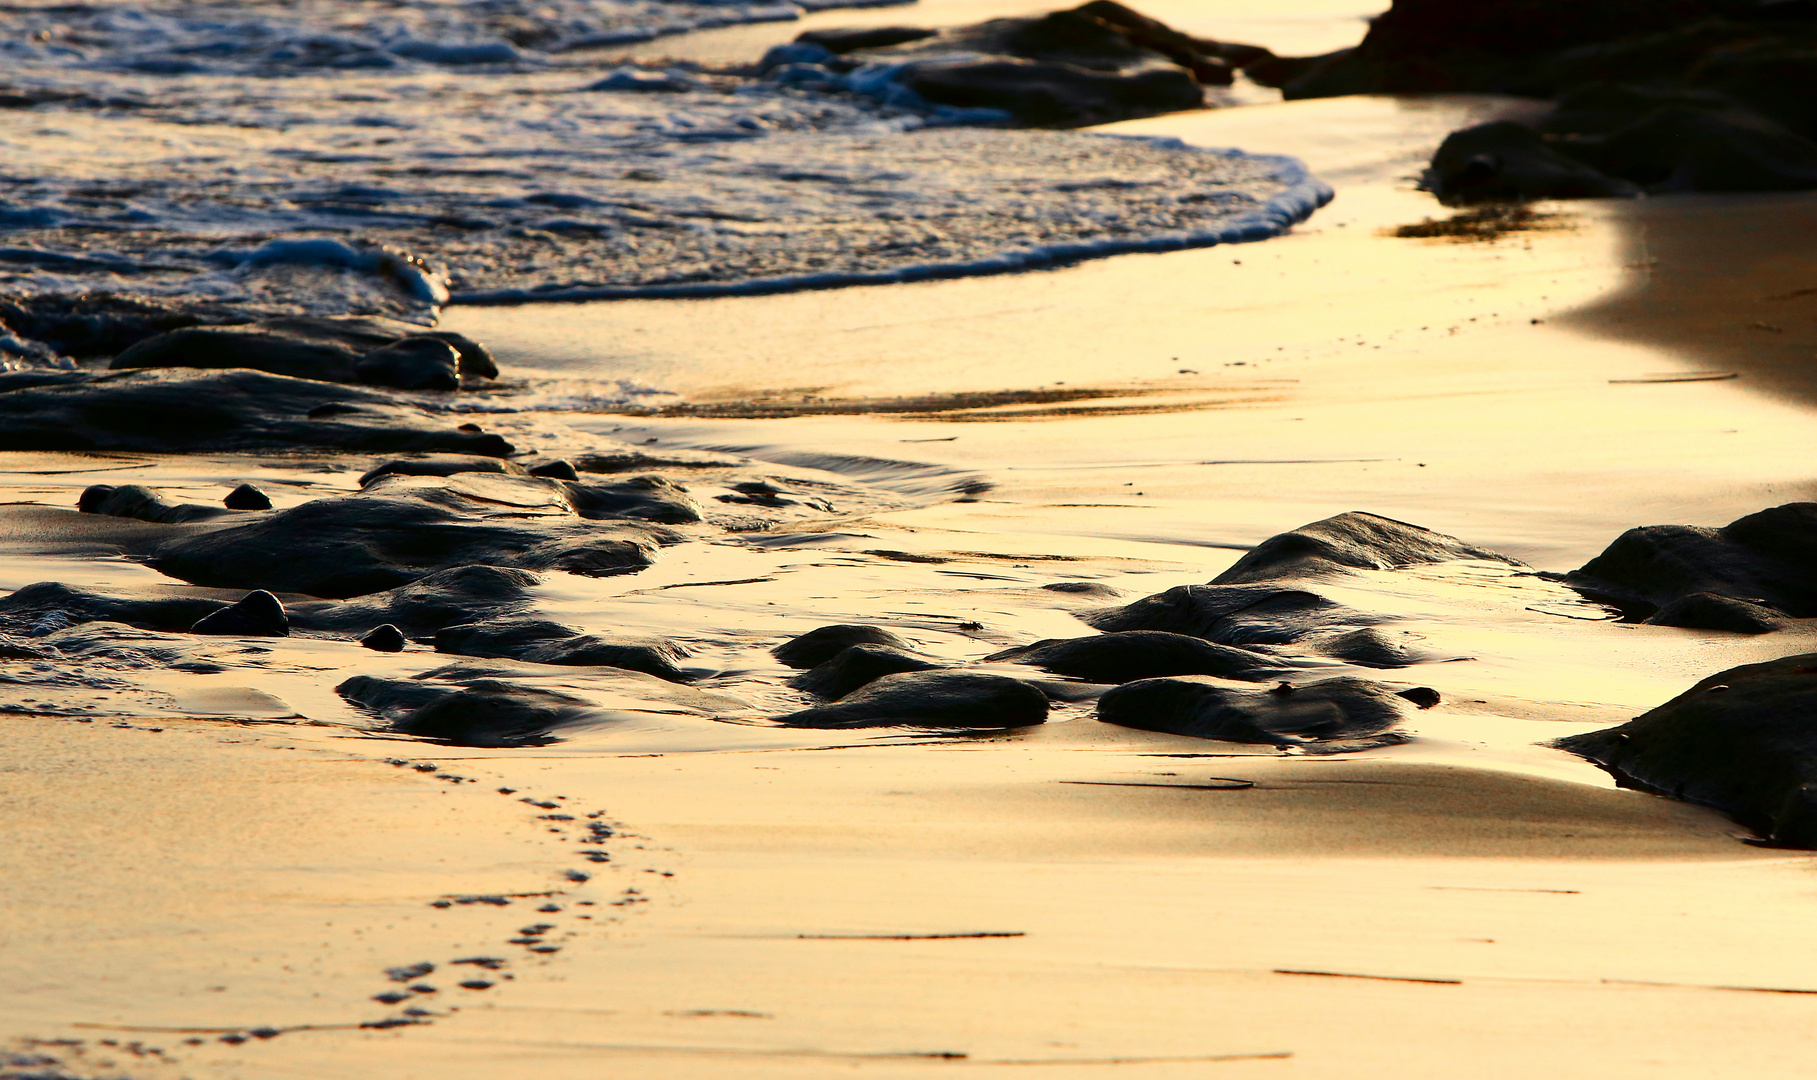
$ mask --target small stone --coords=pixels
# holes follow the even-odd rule
[[[530,475],[541,477],[574,481],[579,481],[579,474],[572,463],[564,459],[561,459],[532,467],[528,470]]]
[[[272,509],[273,505],[268,496],[259,488],[249,483],[242,483],[225,497],[223,504],[227,509],[252,511]]]
[[[290,627],[289,618],[280,600],[269,591],[258,590],[248,594],[238,602],[204,617],[189,628],[191,633],[243,636],[288,636]]]
[[[360,644],[366,648],[383,652],[400,652],[405,648],[406,640],[401,630],[393,624],[386,623],[375,628],[360,639]]]

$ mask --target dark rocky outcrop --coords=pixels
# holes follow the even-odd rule
[[[1057,674],[1071,676],[1095,683],[1120,683],[1169,675],[1207,675],[1255,681],[1279,676],[1281,664],[1273,658],[1253,651],[1220,645],[1193,636],[1154,630],[1133,630],[1069,639],[1049,639],[992,654],[986,660],[1029,664]]]
[[[339,695],[386,720],[393,732],[460,746],[504,748],[546,744],[554,740],[552,731],[589,720],[597,712],[587,702],[573,695],[496,679],[470,679],[459,685],[355,676],[336,686]]]
[[[529,587],[539,582],[536,574],[490,566],[463,566],[430,574],[398,588],[346,601],[329,601],[291,592],[278,595],[293,628],[340,634],[363,634],[379,624],[388,624],[413,637],[424,637],[451,625],[521,613],[530,605]],[[58,624],[115,622],[141,629],[170,632],[183,631],[247,598],[244,590],[167,585],[88,589],[57,582],[29,584],[0,599],[0,619],[29,625],[50,619]]]
[[[829,700],[838,700],[886,675],[907,672],[931,670],[945,666],[938,662],[902,649],[880,644],[858,644],[847,647],[831,658],[788,680],[790,686]]]
[[[336,318],[290,317],[249,324],[182,328],[145,338],[116,355],[110,366],[115,369],[157,368],[248,369],[291,377],[339,383],[361,383],[405,389],[456,390],[465,382],[497,377],[497,367],[488,350],[465,336],[386,319],[367,317]]]
[[[1212,581],[1214,585],[1242,584],[1346,572],[1359,569],[1378,570],[1462,560],[1486,560],[1520,567],[1519,561],[1465,543],[1453,537],[1417,526],[1366,512],[1347,512],[1273,536],[1255,547]]]
[[[242,370],[199,371],[179,369],[117,372],[7,390],[0,386],[0,450],[82,450],[193,453],[285,449],[316,449],[366,453],[451,452],[502,457],[514,452],[510,444],[495,434],[459,430],[447,417],[398,402],[378,391]]]
[[[245,636],[287,636],[290,631],[290,621],[282,602],[269,591],[257,590],[248,594],[239,601],[203,617],[190,627],[192,633]]]
[[[1596,762],[1626,785],[1715,808],[1780,845],[1817,849],[1817,654],[1808,654],[1732,668],[1700,681],[1693,688],[1622,726],[1556,740],[1555,745]]]
[[[147,563],[157,570],[190,583],[220,587],[263,588],[341,599],[394,589],[439,570],[475,564],[531,570],[559,569],[595,575],[631,572],[649,565],[667,534],[640,522],[587,522],[563,506],[531,508],[503,504],[450,487],[401,490],[376,485],[359,495],[315,500],[287,510],[248,515],[250,521],[205,532],[183,534],[153,547]]]
[[[1204,91],[1188,72],[1159,68],[1130,74],[1104,73],[1070,65],[1007,58],[986,60],[919,63],[903,76],[900,83],[934,104],[960,108],[990,108],[1007,112],[1017,124],[1039,126],[1084,126],[1128,118],[1202,107]]]
[[[1267,584],[1225,585],[1181,585],[1122,607],[1089,613],[1083,618],[1092,626],[1106,632],[1150,630],[1193,636],[1236,647],[1291,644],[1320,633],[1339,633],[1381,622],[1382,618],[1349,607],[1308,590]]]
[[[813,668],[832,659],[848,647],[863,644],[881,645],[904,651],[913,648],[909,642],[882,628],[860,624],[837,624],[818,628],[784,642],[770,651],[775,658],[788,666],[800,669]]]
[[[1201,675],[1140,680],[1117,687],[1099,698],[1098,719],[1121,726],[1223,741],[1285,745],[1328,740],[1367,738],[1387,731],[1399,723],[1411,703],[1408,698],[1382,685],[1352,677],[1338,677],[1298,686],[1285,683],[1266,691],[1233,690]]]
[[[434,645],[439,652],[484,658],[506,658],[541,664],[569,666],[604,666],[645,673],[673,682],[685,682],[690,678],[676,666],[687,653],[674,643],[659,641],[610,641],[552,621],[527,617],[496,619],[447,627],[435,634]]]
[[[386,461],[370,469],[359,478],[359,486],[364,488],[381,478],[393,475],[446,477],[465,472],[491,473],[509,475],[526,475],[525,469],[513,462],[480,455],[433,453]]]
[[[1449,203],[1468,203],[1533,199],[1558,199],[1630,197],[1640,193],[1635,185],[1606,175],[1593,167],[1566,154],[1529,126],[1511,121],[1495,121],[1449,134],[1433,157],[1428,172],[1428,186]]]
[[[1581,5],[1561,0],[1502,0],[1465,4],[1436,0],[1396,0],[1356,48],[1323,57],[1264,61],[1250,71],[1291,98],[1390,92],[1489,92],[1558,99],[1554,113],[1531,125],[1503,122],[1458,132],[1433,160],[1426,184],[1448,202],[1628,196],[1641,192],[1810,190],[1817,185],[1817,19],[1789,4],[1762,4],[1749,0],[1623,0]]]
[[[796,41],[820,46],[836,55],[857,51],[877,49],[923,40],[937,35],[939,30],[902,26],[835,28],[805,31],[796,37]]]
[[[1648,526],[1629,530],[1594,559],[1564,577],[1563,582],[1592,599],[1615,606],[1629,619],[1668,625],[1757,632],[1772,628],[1774,617],[1817,618],[1817,503],[1790,503],[1743,517],[1719,529],[1679,525]]]
[[[136,519],[155,523],[172,524],[207,521],[238,516],[234,509],[196,504],[174,504],[166,502],[154,491],[141,485],[90,485],[78,498],[77,509],[82,513]]]
[[[1043,723],[1049,706],[1043,692],[1021,681],[1000,676],[956,671],[924,671],[885,675],[834,703],[781,716],[776,722],[788,726],[819,728],[861,728],[893,725],[970,730],[997,730]]]

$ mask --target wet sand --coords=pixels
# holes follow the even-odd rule
[[[1559,206],[1568,226],[1475,245],[1398,239],[1383,230],[1443,212],[1404,183],[1438,132],[1521,102],[1347,99],[1141,121],[1118,130],[1300,154],[1339,188],[1339,200],[1289,237],[1256,245],[1104,260],[1039,274],[746,299],[450,311],[444,325],[489,341],[518,376],[637,376],[734,415],[559,415],[572,432],[745,453],[780,476],[874,486],[923,505],[679,545],[635,576],[553,579],[538,590],[539,609],[588,629],[655,632],[692,644],[705,688],[743,697],[751,712],[714,719],[642,703],[553,747],[481,752],[371,736],[330,686],[348,674],[410,675],[447,658],[298,637],[223,675],[159,673],[156,710],[116,693],[83,723],[8,704],[6,820],[5,948],[35,988],[0,1005],[0,1035],[154,1042],[180,1061],[126,1053],[123,1071],[153,1075],[595,1076],[607,1068],[658,1076],[992,1075],[1532,1075],[1800,1076],[1812,1055],[1811,857],[1743,845],[1741,829],[1711,811],[1615,788],[1601,771],[1536,742],[1624,720],[1723,666],[1812,649],[1808,629],[1751,637],[1605,622],[1559,587],[1484,565],[1357,575],[1331,585],[1344,603],[1393,615],[1443,662],[1378,675],[1440,690],[1406,745],[1351,755],[1298,756],[1102,726],[1079,704],[1022,734],[957,741],[753,727],[782,704],[767,646],[824,622],[880,621],[934,656],[971,660],[1002,645],[1087,632],[1051,581],[1093,581],[1135,597],[1212,576],[1266,535],[1352,508],[1418,522],[1553,570],[1571,569],[1635,523],[1714,523],[1811,494],[1817,459],[1795,319],[1773,332],[1744,325],[1811,276],[1778,231],[1809,199],[1695,199]],[[86,483],[135,481],[202,502],[249,478],[286,500],[352,487],[355,462],[6,455],[7,500],[69,507]],[[15,535],[0,582],[151,583],[150,569]],[[342,1029],[381,1016],[386,967],[434,961],[423,1026]],[[1063,386],[1091,395],[875,415],[864,400]],[[449,961],[482,954],[510,960],[491,987],[460,991]],[[931,493],[960,475],[993,485],[960,501]],[[585,821],[611,821],[612,840],[586,846]],[[866,458],[946,467],[942,480]],[[736,419],[753,402],[781,416]]]

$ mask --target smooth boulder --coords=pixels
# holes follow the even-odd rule
[[[1097,683],[1124,683],[1141,679],[1175,675],[1207,675],[1255,681],[1280,675],[1280,663],[1271,657],[1248,650],[1216,644],[1197,637],[1155,630],[1134,630],[1068,639],[1048,639],[988,655],[986,661],[1003,661],[1036,666],[1053,673]]]
[[[1734,667],[1702,680],[1686,692],[1619,727],[1559,739],[1552,744],[1600,764],[1625,785],[1718,809],[1776,844],[1817,849],[1817,654],[1804,654],[1758,664]]]
[[[1463,560],[1484,560],[1514,566],[1524,565],[1517,560],[1426,528],[1367,512],[1352,511],[1317,521],[1265,539],[1212,581],[1214,585],[1262,583],[1296,577],[1320,576],[1357,570],[1382,570]]]
[[[800,669],[813,668],[833,658],[848,647],[861,644],[875,644],[906,651],[913,648],[908,641],[882,628],[861,624],[836,624],[817,628],[774,647],[771,652],[776,659],[789,666]]]
[[[776,719],[783,726],[818,728],[860,728],[886,726],[905,726],[967,730],[992,730],[1022,727],[1044,722],[1048,708],[1047,698],[1041,691],[1021,681],[1000,676],[958,671],[924,671],[885,675],[835,703],[792,713]]]
[[[204,616],[190,627],[191,633],[245,636],[287,636],[290,631],[290,621],[282,602],[269,591],[257,590],[250,593],[238,602]]]
[[[1203,676],[1184,676],[1134,681],[1107,692],[1098,700],[1097,717],[1104,722],[1137,729],[1232,742],[1292,745],[1330,740],[1367,738],[1385,733],[1400,723],[1412,701],[1380,684],[1352,677],[1337,677],[1297,686],[1285,683],[1266,691],[1232,689]]]
[[[840,699],[886,675],[916,671],[932,670],[944,666],[938,662],[902,649],[880,644],[858,644],[847,647],[831,658],[789,679],[787,685],[829,700]]]
[[[673,643],[660,641],[610,641],[549,620],[524,617],[496,619],[447,627],[435,634],[434,643],[438,652],[483,658],[505,658],[541,664],[568,666],[604,666],[645,673],[672,682],[686,682],[690,678],[676,666],[687,652]]]

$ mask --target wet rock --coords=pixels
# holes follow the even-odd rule
[[[1379,735],[1399,724],[1410,702],[1388,688],[1363,679],[1339,677],[1298,686],[1285,683],[1269,691],[1251,691],[1228,688],[1200,675],[1140,680],[1114,688],[1098,700],[1098,719],[1121,726],[1222,741],[1284,745]]]
[[[433,390],[454,391],[460,388],[461,352],[447,342],[433,337],[411,337],[365,354],[354,363],[354,372],[359,382],[410,390]]]
[[[1817,143],[1743,107],[1703,108],[1676,106],[1653,110],[1602,138],[1571,143],[1573,153],[1606,173],[1656,193],[1697,191],[1712,192],[1793,191],[1817,189]]]
[[[626,518],[670,524],[694,523],[703,520],[700,506],[683,487],[661,476],[644,474],[613,483],[581,483],[564,480],[550,480],[565,496],[567,502],[581,518],[608,519]]]
[[[1553,744],[1584,757],[1610,771],[1625,785],[1716,808],[1776,843],[1791,847],[1817,848],[1817,654],[1806,654],[1773,661],[1731,668],[1700,681],[1687,692],[1618,727],[1560,739]]]
[[[154,491],[141,485],[91,485],[79,496],[77,507],[80,513],[127,518],[157,523],[172,524],[206,521],[236,516],[233,509],[195,504],[174,504],[166,502]]]
[[[405,647],[407,642],[403,632],[395,625],[387,623],[374,628],[360,639],[360,644],[364,647],[379,652],[401,652]]]
[[[895,647],[876,644],[859,644],[847,647],[828,660],[788,680],[788,685],[830,700],[837,700],[886,675],[907,672],[930,670],[944,666],[938,662]]]
[[[248,511],[270,510],[273,506],[269,497],[259,488],[249,483],[243,483],[237,487],[224,498],[223,503],[226,509]]]
[[[847,648],[862,644],[880,645],[906,651],[912,649],[911,643],[880,627],[860,624],[837,624],[818,628],[784,642],[770,651],[775,658],[790,667],[805,669],[816,667],[832,659]]]
[[[249,369],[287,377],[343,383],[358,382],[355,368],[360,353],[340,343],[306,340],[252,326],[194,327],[171,331],[143,340],[117,355],[109,365],[112,370],[150,368]]]
[[[539,513],[446,488],[380,492],[378,485],[356,496],[316,500],[208,532],[184,534],[152,546],[147,563],[161,572],[191,583],[219,587],[260,587],[340,600],[397,588],[437,571],[475,564],[529,570],[562,569],[594,575],[634,572],[654,561],[657,544],[670,536],[640,522],[582,522],[564,507]]]
[[[1650,624],[1723,631],[1746,634],[1764,634],[1782,627],[1784,614],[1769,606],[1706,592],[1696,592],[1669,601],[1645,621]]]
[[[1380,617],[1361,612],[1309,591],[1266,584],[1218,585],[1181,585],[1122,607],[1089,613],[1084,618],[1089,625],[1106,632],[1152,630],[1188,635],[1238,647],[1290,644],[1316,634],[1345,631],[1386,621]]]
[[[191,453],[303,448],[378,453],[445,451],[501,457],[512,453],[512,446],[498,435],[458,431],[446,418],[396,401],[377,391],[248,371],[147,370],[118,372],[65,383],[0,391],[0,450],[92,450]]]
[[[1485,560],[1521,567],[1517,560],[1467,544],[1452,536],[1366,512],[1348,512],[1275,535],[1262,542],[1212,581],[1214,585],[1253,583],[1298,576],[1317,576],[1359,569],[1378,570],[1462,560]]]
[[[20,296],[0,298],[0,321],[24,338],[42,343],[56,353],[80,359],[114,356],[146,337],[204,322],[233,321],[228,313],[203,305],[186,305],[181,311],[144,298],[82,293],[77,295]]]
[[[916,63],[901,76],[901,84],[934,104],[960,108],[986,108],[1002,110],[1019,124],[1074,127],[1202,107],[1204,98],[1201,85],[1185,70],[1155,69],[1128,75],[1098,72],[1065,64],[1006,59]]]
[[[269,591],[258,590],[250,593],[238,602],[207,615],[190,627],[191,633],[245,636],[287,636],[290,631],[290,621],[282,602]]]
[[[478,679],[457,687],[407,680],[388,680],[356,675],[335,687],[340,696],[386,719],[392,732],[463,746],[506,748],[545,744],[553,740],[552,731],[589,720],[596,711],[587,702],[567,694],[498,680]]]
[[[1511,121],[1498,121],[1458,131],[1447,137],[1431,161],[1425,184],[1444,202],[1455,204],[1516,200],[1632,197],[1640,193],[1639,186],[1608,176],[1582,161],[1566,155],[1530,127]]]
[[[395,475],[444,477],[466,472],[489,473],[507,475],[525,475],[524,469],[514,463],[496,458],[469,454],[421,454],[413,457],[389,460],[369,470],[359,478],[359,487],[364,488],[383,477]]]
[[[926,39],[938,35],[938,30],[901,26],[834,28],[805,31],[796,37],[795,42],[818,46],[835,55],[862,50],[878,49]]]
[[[1140,679],[1176,675],[1209,675],[1256,681],[1280,675],[1279,663],[1271,658],[1248,650],[1219,645],[1196,637],[1160,631],[1136,630],[1069,639],[1049,639],[992,654],[986,660],[1029,664],[1057,674],[1073,676],[1093,683],[1123,683]]]
[[[0,615],[17,622],[43,622],[48,615],[62,625],[96,622],[116,622],[147,630],[184,631],[206,617],[231,606],[245,595],[243,591],[172,586],[142,586],[117,588],[104,592],[49,581],[29,584],[0,599]]]
[[[1630,620],[1668,619],[1665,624],[1710,629],[1741,629],[1770,623],[1775,613],[1801,618],[1817,617],[1817,508],[1817,503],[1790,503],[1743,517],[1719,529],[1678,525],[1648,526],[1629,530],[1594,559],[1564,577],[1564,583],[1594,600],[1616,606]]]
[[[778,717],[778,723],[788,726],[820,728],[855,728],[898,725],[976,730],[1016,728],[1044,722],[1048,706],[1046,696],[1037,689],[1015,679],[976,673],[949,671],[924,671],[885,675],[834,703]]]
[[[1429,659],[1403,637],[1391,637],[1373,626],[1355,630],[1315,639],[1311,643],[1312,651],[1324,656],[1362,666],[1380,668],[1403,668]]]
[[[580,477],[574,465],[564,458],[532,466],[528,470],[529,475],[547,478],[579,482]]]
[[[383,318],[287,317],[248,324],[181,328],[142,339],[117,355],[109,366],[115,369],[152,368],[252,369],[283,376],[340,383],[366,383],[408,389],[457,389],[460,380],[495,379],[497,366],[489,351],[466,336]]]
[[[1121,590],[1096,582],[1053,582],[1040,587],[1045,590],[1095,599],[1113,599],[1123,594]]]
[[[51,649],[36,645],[4,634],[0,634],[0,660],[46,660],[58,658],[59,653]]]
[[[485,658],[500,657],[542,664],[570,666],[604,666],[645,673],[673,682],[687,682],[689,677],[675,665],[687,655],[683,649],[671,643],[659,641],[609,641],[556,622],[531,618],[505,618],[447,627],[435,634],[435,647],[438,652]]]

